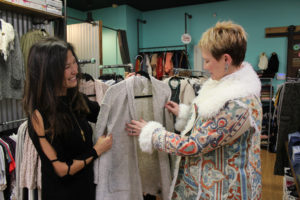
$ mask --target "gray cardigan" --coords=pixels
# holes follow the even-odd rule
[[[9,55],[6,61],[7,62],[0,61],[0,83],[1,81],[0,88],[0,100],[5,99],[22,99],[24,85],[25,77],[25,72],[24,68],[23,57],[20,46],[19,37],[16,31],[15,30],[14,49],[9,52]]]
[[[138,144],[138,137],[128,136],[125,130],[125,124],[129,122],[133,119],[138,120],[136,116],[136,107],[134,103],[134,88],[140,86],[139,77],[133,76],[109,88],[106,93],[102,103],[96,126],[96,138],[104,134],[109,133],[113,133],[113,144],[111,149],[102,155],[94,162],[95,182],[97,184],[96,191],[96,199],[100,200],[114,200],[118,199],[127,200],[143,200],[143,193],[141,179],[139,172],[137,152]],[[152,95],[154,120],[161,123],[171,132],[174,126],[172,116],[164,107],[165,103],[170,99],[171,93],[168,85],[150,76],[152,85]],[[158,183],[161,187],[161,196],[162,200],[167,200],[171,182],[171,174],[169,157],[167,153],[162,152],[158,152],[159,165],[161,177],[160,183]]]

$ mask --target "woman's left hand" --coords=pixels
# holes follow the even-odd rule
[[[131,123],[127,123],[126,126],[125,130],[126,130],[129,136],[139,136],[143,127],[148,123],[142,119],[138,121],[134,120],[132,120]]]

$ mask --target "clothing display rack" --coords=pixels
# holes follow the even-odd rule
[[[172,46],[161,46],[153,47],[139,48],[139,53],[155,52],[157,52],[161,51],[162,48],[163,50],[164,51],[170,51],[181,50],[185,50],[186,53],[186,45],[174,45]],[[153,51],[148,51],[151,50]],[[177,49],[178,48],[180,49]],[[183,48],[185,49],[182,49]],[[157,50],[158,49],[160,50]]]
[[[66,17],[65,16],[66,12],[62,15],[54,14],[49,12],[43,11],[37,9],[24,6],[19,4],[1,0],[0,3],[0,18],[6,22],[11,24],[15,32],[15,36],[19,41],[22,36],[32,30],[45,30],[49,33],[56,33],[58,37],[62,38],[65,34],[64,27],[61,21],[65,22]],[[22,97],[9,97],[0,99],[0,131],[2,135],[5,132],[19,127],[20,123],[25,120],[21,119],[26,116],[25,115],[23,110],[21,101]],[[55,27],[50,23],[44,23],[46,19],[49,22],[58,22]],[[66,5],[66,0],[64,2]],[[1,79],[1,84],[3,83]]]
[[[193,72],[200,73],[199,77],[200,76],[206,76],[206,72],[198,70],[191,69],[177,68],[173,68],[174,74],[175,75],[179,73],[181,71],[187,71],[193,73]]]
[[[22,118],[24,119],[12,120],[13,121],[0,122],[0,126],[2,126],[14,123],[21,122],[27,120],[27,118]]]
[[[262,114],[266,114],[266,117],[263,118],[262,131],[262,133],[266,131],[267,139],[265,143],[262,138],[261,147],[265,146],[267,147],[267,149],[268,151],[270,146],[271,128],[272,109],[273,87],[272,84],[272,78],[260,78],[262,85],[261,96],[261,100],[263,108],[265,108],[265,112]]]
[[[139,53],[144,50],[155,49],[167,48],[171,48],[184,47],[185,49],[186,55],[187,53],[187,44],[183,45],[164,46],[154,47],[140,48],[139,43],[139,29],[140,29],[139,25],[140,23],[145,24],[148,22],[145,20],[137,19],[137,45],[138,53]],[[187,18],[189,19],[193,18],[191,17],[193,16],[187,13],[184,13],[184,15],[185,21],[184,19],[185,24],[184,25],[185,29],[185,33],[187,33]]]
[[[100,70],[104,69],[119,68],[124,68],[125,70],[125,72],[132,72],[133,70],[133,66],[129,64],[119,64],[117,65],[109,65],[99,66]]]

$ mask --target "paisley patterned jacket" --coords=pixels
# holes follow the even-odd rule
[[[180,104],[178,120],[175,127],[182,130],[181,135],[177,135],[173,133],[166,131],[162,125],[156,122],[149,122],[142,130],[139,140],[141,148],[145,151],[151,152],[153,147],[156,149],[177,155],[176,166],[172,185],[169,198],[173,200],[220,200],[227,199],[256,200],[261,199],[261,174],[260,151],[260,136],[262,115],[262,111],[259,97],[261,84],[257,76],[250,64],[244,62],[241,69],[234,73],[225,77],[219,81],[215,81],[210,79],[205,83],[190,107]]]

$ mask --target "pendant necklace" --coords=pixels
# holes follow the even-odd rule
[[[85,137],[84,132],[79,124],[79,122],[78,122],[76,117],[71,110],[70,108],[70,111],[72,115],[75,120],[76,123],[80,130],[81,135],[84,142],[85,142],[86,138]]]

